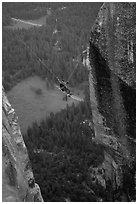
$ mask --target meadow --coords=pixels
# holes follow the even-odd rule
[[[42,119],[44,119],[48,116],[49,116],[51,112],[55,113],[65,108],[67,104],[70,105],[73,103],[77,105],[79,103],[78,101],[71,98],[69,98],[66,102],[64,98],[66,94],[62,93],[54,84],[54,87],[48,87],[47,84],[46,80],[42,80],[40,77],[36,76],[32,76],[20,82],[15,86],[7,93],[9,101],[10,101],[18,117],[19,122],[22,133],[25,133],[29,125],[30,127],[34,120],[38,122]],[[74,89],[74,93],[75,95],[79,95],[79,97],[84,98],[84,96],[83,91],[78,89]]]

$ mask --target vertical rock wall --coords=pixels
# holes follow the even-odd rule
[[[43,200],[39,187],[35,182],[29,159],[28,156],[27,150],[22,137],[18,123],[18,120],[13,108],[11,106],[5,94],[4,90],[2,90],[2,146],[2,198],[3,202],[42,202]]]
[[[111,186],[107,185],[109,189],[123,189],[124,181],[123,172],[127,167],[134,170],[135,156],[135,130],[136,126],[135,122],[136,116],[135,114],[136,110],[136,78],[135,80],[136,72],[135,73],[136,65],[136,22],[136,3],[104,3],[100,10],[95,23],[92,29],[89,50],[89,58],[90,62],[89,67],[89,74],[90,96],[95,134],[94,142],[101,143],[105,146],[105,161],[99,168],[104,169],[104,177],[107,183],[109,184],[107,176],[110,175]],[[133,200],[135,196],[128,187],[125,189],[127,196],[121,195],[127,200],[121,200],[124,201]],[[114,201],[113,194],[110,192],[110,201]]]

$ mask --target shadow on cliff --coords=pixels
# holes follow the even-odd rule
[[[113,98],[112,81],[111,74],[111,70],[110,70],[106,60],[101,55],[99,50],[96,46],[92,44],[90,48],[90,53],[92,56],[95,72],[94,74],[96,79],[97,84],[96,88],[95,86],[98,102],[98,106],[99,110],[103,115],[106,119],[107,125],[108,126],[113,129],[114,132],[118,134],[116,131],[114,123],[115,123],[114,116]],[[126,112],[126,116],[125,120],[127,133],[129,135],[133,138],[135,138],[136,132],[135,128],[136,118],[136,91],[125,83],[119,78],[120,77],[114,76],[118,78],[119,93],[121,94],[121,96],[125,112]]]

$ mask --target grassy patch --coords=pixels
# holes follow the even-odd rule
[[[41,119],[45,118],[50,115],[51,112],[55,113],[65,108],[67,104],[70,105],[73,103],[78,104],[78,101],[74,100],[70,97],[68,101],[63,100],[64,94],[56,88],[47,88],[45,80],[43,80],[39,77],[35,76],[27,78],[19,83],[8,92],[8,97],[12,105],[15,109],[16,113],[17,114],[19,118],[19,122],[22,132],[26,132],[27,129],[32,123],[35,120],[39,122]],[[80,93],[80,97],[83,98],[83,92],[78,90]],[[77,92],[73,92],[76,94],[77,96]]]

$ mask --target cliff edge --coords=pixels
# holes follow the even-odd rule
[[[27,150],[23,140],[19,125],[18,124],[18,119],[13,108],[11,106],[9,102],[3,88],[2,93],[2,198],[3,202],[43,202],[43,198],[42,198],[39,186],[35,183],[35,180],[33,174],[28,156]]]

